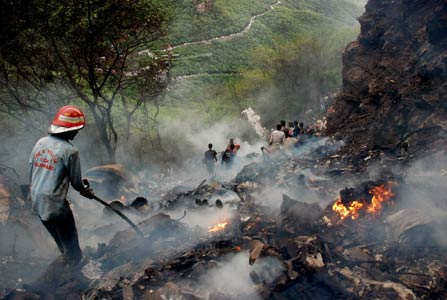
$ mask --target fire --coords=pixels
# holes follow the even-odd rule
[[[391,198],[395,196],[391,189],[391,183],[387,183],[389,184],[385,184],[375,187],[368,192],[373,195],[370,206],[367,209],[368,212],[376,215],[380,213],[382,209],[382,203],[387,201],[391,199]]]
[[[224,221],[226,222],[218,223],[217,224],[213,226],[209,226],[208,232],[211,233],[212,233],[224,230],[227,226],[229,223],[228,221]]]
[[[337,201],[333,204],[332,209],[339,214],[339,215],[342,221],[343,220],[349,216],[354,220],[358,218],[359,216],[360,211],[363,207],[364,206],[362,202],[357,201],[353,201],[350,205],[351,206],[347,207],[342,203],[341,199],[337,199]]]
[[[392,203],[390,199],[396,195],[392,191],[392,182],[389,182],[382,185],[372,188],[369,192],[372,196],[370,203],[365,200],[361,199],[353,201],[347,206],[343,203],[340,198],[336,200],[331,209],[336,212],[340,217],[342,221],[349,217],[353,220],[357,219],[362,211],[369,213],[375,216],[381,213],[383,207],[383,203],[388,202]]]

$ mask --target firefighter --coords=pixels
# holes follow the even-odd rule
[[[78,236],[74,218],[69,203],[66,198],[70,183],[75,190],[79,191],[81,195],[90,199],[94,197],[94,193],[90,187],[84,185],[82,181],[79,151],[70,142],[85,125],[85,117],[82,111],[75,106],[67,105],[58,110],[48,130],[49,135],[40,139],[34,147],[30,156],[30,177],[31,183],[30,192],[33,210],[37,213],[43,224],[55,241],[61,254],[60,258],[65,265],[70,266],[78,265],[82,258],[82,252],[79,245]]]

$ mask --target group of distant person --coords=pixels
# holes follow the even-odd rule
[[[325,118],[305,127],[304,123],[296,121],[286,123],[286,120],[281,120],[276,126],[276,130],[272,131],[268,140],[269,144],[268,147],[262,147],[261,150],[264,154],[268,154],[284,148],[297,147],[304,144],[306,140],[312,137],[318,137],[324,135],[326,128],[326,119]],[[234,138],[231,138],[225,150],[221,154],[221,164],[227,169],[231,169],[241,145],[234,143]],[[216,177],[215,164],[219,161],[217,152],[213,149],[213,144],[210,143],[204,157],[203,162],[206,166],[207,171],[210,177]]]
[[[221,163],[226,169],[230,169],[238,152],[240,148],[240,144],[235,144],[233,138],[231,138],[226,148],[222,153],[221,159]],[[205,158],[204,156],[203,162],[206,166],[207,171],[210,177],[216,177],[215,168],[215,163],[219,161],[217,155],[219,154],[213,149],[213,145],[208,143],[208,149],[205,153]]]
[[[276,126],[276,130],[273,130],[270,136],[269,141],[269,148],[263,147],[260,149],[264,152],[270,152],[287,147],[294,146],[296,147],[301,145],[310,137],[316,136],[317,137],[324,135],[326,128],[326,117],[321,120],[317,120],[315,123],[305,127],[304,123],[296,121],[292,122],[288,122],[288,127],[285,120],[281,120]]]

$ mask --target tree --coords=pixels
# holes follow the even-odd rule
[[[74,99],[89,109],[110,162],[114,162],[118,138],[112,113],[118,102],[124,104],[129,122],[134,112],[147,100],[146,96],[159,92],[166,86],[166,74],[170,64],[156,55],[145,55],[146,66],[141,66],[138,62],[141,57],[138,53],[146,47],[152,47],[164,37],[167,24],[169,20],[169,1],[149,0],[130,1],[122,0],[62,0],[34,0],[32,1],[13,1],[2,3],[2,23],[4,30],[1,34],[0,88],[2,95],[0,110],[13,116],[22,121],[35,119],[29,114],[40,113],[48,117],[49,111]],[[146,91],[138,93],[138,98],[128,99],[124,88],[133,88],[141,75],[152,83],[146,85]],[[142,53],[152,53],[148,50]]]

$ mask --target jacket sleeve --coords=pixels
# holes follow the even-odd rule
[[[69,174],[70,182],[74,189],[78,191],[81,191],[85,189],[85,187],[83,183],[82,182],[81,169],[79,156],[79,152],[77,150],[76,152],[72,154],[69,158]]]

